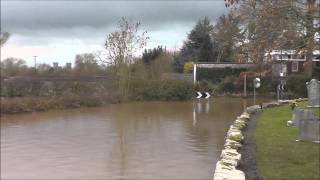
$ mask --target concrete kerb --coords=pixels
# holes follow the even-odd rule
[[[246,110],[238,117],[236,119],[230,127],[225,138],[224,148],[221,153],[220,160],[216,164],[213,180],[235,180],[233,179],[241,180],[245,180],[245,173],[237,168],[237,166],[241,158],[239,151],[242,145],[244,138],[242,131],[246,126],[248,121],[250,120],[250,116],[255,113],[262,110],[262,109],[274,107],[282,105],[291,103],[292,101],[301,102],[307,100],[299,98],[295,100],[286,100],[275,102],[263,103],[262,108],[258,105],[254,105],[246,108]]]

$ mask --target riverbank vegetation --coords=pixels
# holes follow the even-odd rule
[[[298,134],[298,128],[286,126],[287,121],[292,118],[292,114],[290,106],[286,105],[265,110],[262,114],[257,124],[254,134],[254,140],[257,147],[257,151],[256,156],[259,175],[263,179],[319,179],[320,175],[319,171],[320,167],[320,151],[319,144],[301,141],[297,142]],[[306,103],[299,103],[299,107],[304,107]]]
[[[30,96],[25,97],[1,98],[1,114],[12,114],[29,112],[38,111],[46,111],[52,109],[69,109],[81,107],[81,106],[86,107],[93,107],[100,106],[112,103],[117,103],[118,101],[114,97],[107,94],[92,94],[88,96],[81,96],[72,94],[74,95],[52,96],[48,97]]]

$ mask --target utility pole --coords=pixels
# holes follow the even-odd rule
[[[35,73],[37,71],[36,68],[37,63],[36,60],[37,56],[33,56],[34,58],[34,63]]]

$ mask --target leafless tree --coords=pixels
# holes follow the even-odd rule
[[[134,60],[134,56],[146,46],[147,39],[150,39],[146,35],[147,31],[139,32],[140,22],[133,23],[129,21],[124,17],[122,17],[118,25],[118,30],[115,31],[107,35],[107,38],[105,42],[105,46],[107,53],[107,58],[102,62],[111,64],[114,68],[116,75],[118,79],[118,87],[121,98],[126,99],[128,98],[130,87],[131,71],[130,66]]]
[[[149,37],[146,36],[147,31],[145,31],[140,34],[139,33],[140,22],[133,23],[129,21],[124,17],[123,16],[119,22],[118,27],[119,29],[107,35],[107,38],[105,42],[105,47],[107,51],[107,58],[106,62],[109,62],[117,66],[123,64],[131,64],[133,60],[133,56],[140,50],[144,48],[146,45],[146,41]]]
[[[225,0],[226,6],[236,9],[241,20],[242,25],[246,31],[246,39],[251,43],[247,43],[244,47],[250,51],[249,53],[254,56],[255,60],[261,60],[263,54],[267,51],[273,48],[279,48],[283,49],[288,48],[299,50],[301,52],[305,52],[307,61],[310,62],[312,59],[312,52],[318,45],[314,40],[315,35],[319,30],[319,25],[315,27],[314,22],[319,22],[320,16],[319,18],[320,6],[316,2],[316,0],[270,0],[266,1],[250,0]]]
[[[3,32],[5,33],[1,33],[0,36],[0,47],[1,47],[6,43],[10,36],[11,35],[7,32]]]

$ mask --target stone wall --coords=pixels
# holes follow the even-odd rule
[[[245,173],[237,168],[238,165],[241,159],[241,155],[239,151],[243,144],[244,138],[242,131],[250,120],[250,116],[256,112],[261,111],[261,108],[258,104],[253,106],[247,107],[245,111],[238,117],[236,119],[230,127],[225,138],[224,148],[221,153],[220,160],[216,163],[216,167],[213,179],[216,180],[245,180]],[[289,104],[292,101],[303,101],[307,99],[297,99],[295,100],[284,100],[277,102],[264,103],[262,106],[263,109],[278,106],[285,104]]]

